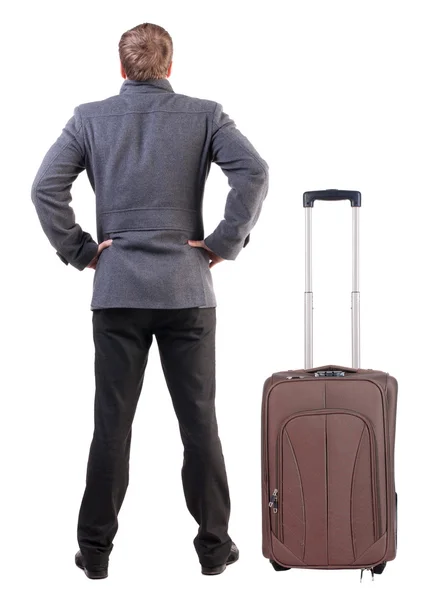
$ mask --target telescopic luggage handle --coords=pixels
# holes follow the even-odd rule
[[[333,190],[310,191],[303,194],[303,205],[305,209],[305,342],[304,349],[305,369],[313,368],[313,301],[312,278],[312,208],[316,200],[330,201],[349,200],[352,208],[352,288],[351,301],[352,345],[352,367],[358,369],[360,365],[360,303],[359,280],[359,209],[361,205],[361,194],[357,191]]]

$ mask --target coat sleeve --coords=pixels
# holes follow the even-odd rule
[[[98,245],[89,233],[85,232],[75,220],[74,210],[70,205],[72,198],[70,190],[73,182],[85,168],[85,154],[82,130],[82,120],[77,106],[74,113],[65,126],[60,136],[47,152],[39,168],[31,189],[31,198],[36,210],[42,229],[61,260],[66,264],[70,264],[81,271],[87,266],[96,255],[98,250]]]
[[[205,238],[205,243],[214,253],[227,260],[234,260],[250,240],[250,232],[259,218],[263,202],[267,194],[269,183],[268,166],[249,141],[236,127],[235,123],[228,115],[224,113],[221,105],[217,103],[213,117],[213,131],[211,143],[212,162],[218,164],[227,177],[230,188],[226,201],[224,218],[212,233]]]

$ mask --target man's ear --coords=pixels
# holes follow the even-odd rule
[[[172,60],[168,68],[167,74],[167,78],[170,77],[171,73],[172,65]]]
[[[120,68],[121,76],[125,79],[127,78],[126,73],[123,66],[121,62],[120,63]]]

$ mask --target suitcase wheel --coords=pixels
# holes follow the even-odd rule
[[[284,567],[273,560],[271,559],[270,558],[270,562],[275,571],[287,571],[291,569],[287,567]]]
[[[382,574],[385,568],[387,563],[385,562],[384,562],[377,565],[373,568],[373,573],[378,575]]]

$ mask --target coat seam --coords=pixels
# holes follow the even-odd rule
[[[137,208],[114,209],[105,211],[100,211],[99,214],[107,214],[111,213],[122,212],[146,210],[156,210],[154,211],[163,210],[169,210],[184,211],[188,212],[197,213],[195,209],[180,208],[174,207],[139,207]]]
[[[35,194],[37,194],[41,181],[49,169],[55,161],[66,148],[70,145],[73,140],[71,140],[68,142],[62,147],[52,159],[40,176],[37,184],[35,188]]]
[[[265,174],[268,175],[268,171],[264,165],[260,160],[252,151],[247,148],[236,138],[228,131],[227,130],[223,133],[228,136],[250,155],[254,158],[254,159],[262,168]],[[216,133],[220,130],[220,125],[216,122],[218,126]],[[214,118],[213,116],[213,120],[214,122]]]
[[[145,110],[129,111],[122,113],[113,113],[105,115],[85,115],[85,119],[103,118],[107,117],[122,116],[129,114],[149,114],[153,113],[160,112],[171,114],[187,114],[191,115],[194,114],[205,114],[210,112],[209,110],[197,111],[181,111],[165,110],[157,109],[155,110],[149,110],[151,111]]]
[[[35,194],[37,194],[42,179],[54,162],[60,155],[71,143],[74,139],[71,139],[64,145],[52,159],[40,176],[37,184],[35,188]],[[80,126],[76,133],[78,133],[81,131],[83,124],[83,120],[77,107],[75,110],[80,116]],[[72,136],[79,146],[81,151],[82,149],[76,135],[69,131],[67,132]]]

